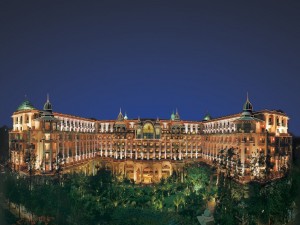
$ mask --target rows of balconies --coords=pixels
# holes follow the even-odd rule
[[[187,153],[189,154],[183,153],[166,153],[168,154],[163,153],[159,154],[151,153],[131,153],[127,152],[126,154],[124,153],[111,152],[107,151],[108,152],[102,152],[102,157],[109,157],[117,159],[129,158],[133,159],[144,160],[150,160],[157,159],[155,160],[164,159],[177,160],[191,158],[199,158],[197,157],[201,154],[193,153]],[[100,155],[101,157],[101,152]]]

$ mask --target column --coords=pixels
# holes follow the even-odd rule
[[[75,143],[74,141],[75,145],[75,161],[78,161],[78,141],[76,133],[75,135]]]

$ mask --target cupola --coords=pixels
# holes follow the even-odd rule
[[[253,111],[253,107],[250,101],[249,102],[248,92],[247,94],[247,98],[245,104],[244,102],[242,116],[251,116]]]

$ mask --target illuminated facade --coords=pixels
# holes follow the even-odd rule
[[[158,182],[161,178],[170,176],[173,172],[183,178],[184,174],[184,165],[191,162],[202,161],[214,166],[241,181],[249,181],[255,179],[264,180],[283,176],[288,169],[291,156],[291,137],[288,131],[288,118],[286,114],[280,111],[265,110],[254,112],[248,97],[241,113],[213,119],[208,114],[202,121],[189,121],[181,119],[177,110],[172,114],[170,119],[128,119],[127,115],[123,116],[121,109],[116,120],[97,120],[82,118],[70,115],[53,112],[51,103],[48,98],[42,111],[35,109],[28,100],[24,101],[12,115],[13,123],[13,128],[10,134],[10,152],[12,168],[17,171],[27,171],[29,162],[33,162],[36,173],[53,173],[60,166],[64,168],[64,172],[82,170],[89,174],[102,167],[106,167],[119,177],[127,177],[138,183],[145,183]],[[31,156],[30,161],[27,155]]]

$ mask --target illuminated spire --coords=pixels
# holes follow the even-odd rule
[[[178,109],[176,107],[176,114],[174,115],[174,119],[175,121],[179,121],[180,119],[179,112],[178,114]]]
[[[123,121],[124,119],[124,117],[121,111],[121,107],[120,106],[120,111],[117,118],[118,121]]]
[[[249,100],[249,96],[247,91],[247,97],[246,101],[243,106],[243,110],[242,115],[245,116],[251,116],[253,111],[253,107],[250,101]]]

